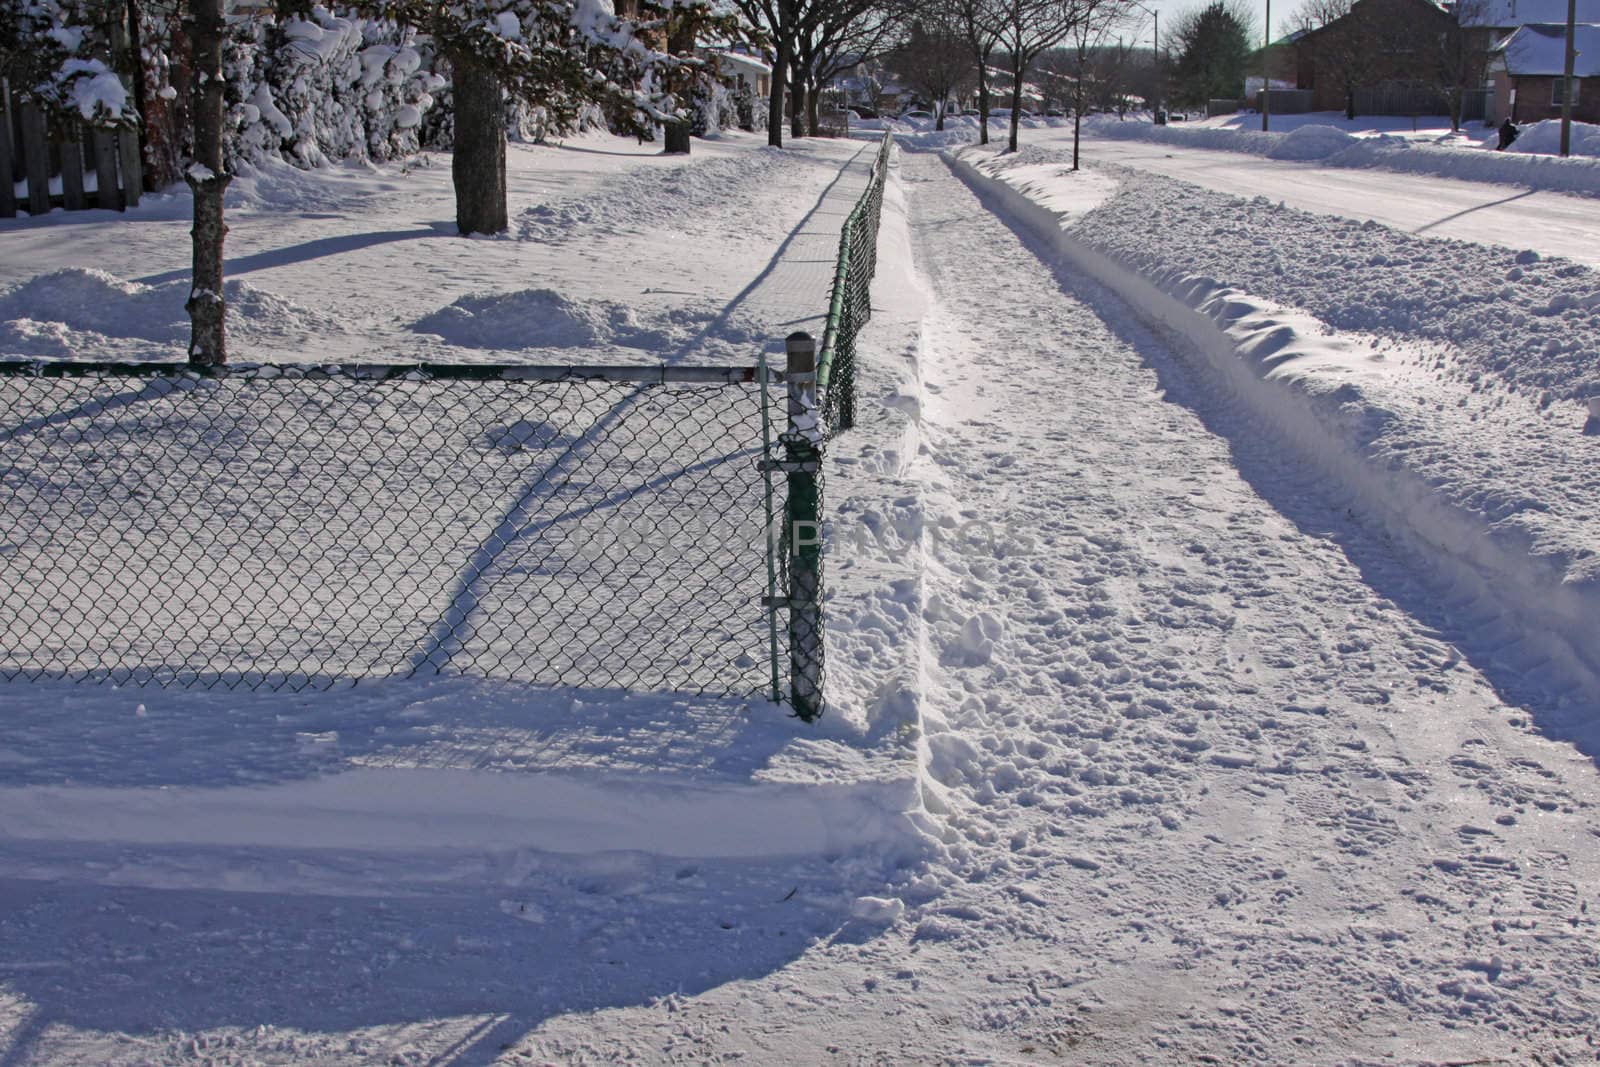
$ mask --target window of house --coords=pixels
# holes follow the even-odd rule
[[[1566,79],[1559,76],[1553,79],[1552,106],[1559,107],[1563,104]],[[1573,87],[1573,103],[1576,104],[1579,100],[1581,84],[1581,79],[1574,77],[1572,81]]]

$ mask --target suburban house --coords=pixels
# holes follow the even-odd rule
[[[1495,115],[1521,124],[1561,118],[1565,76],[1566,28],[1564,23],[1523,25],[1495,47],[1490,63]],[[1575,29],[1577,56],[1574,68],[1572,116],[1575,120],[1600,124],[1600,24],[1579,24]]]
[[[1311,111],[1344,111],[1348,114],[1436,114],[1450,111],[1445,92],[1450,47],[1456,35],[1456,17],[1430,0],[1357,0],[1346,14],[1321,26],[1305,30],[1292,40],[1296,88],[1312,93]],[[1470,82],[1475,88],[1482,80],[1474,76]]]
[[[1484,119],[1495,124],[1510,115],[1510,91],[1514,86],[1514,76],[1502,71],[1504,56],[1502,49],[1523,26],[1560,27],[1564,36],[1568,0],[1458,0],[1456,11],[1466,46],[1486,56],[1484,75],[1490,98]],[[1600,24],[1600,0],[1576,0],[1576,21],[1581,25]],[[1535,116],[1531,103],[1525,119],[1520,112],[1514,121],[1536,121],[1538,117],[1553,117],[1548,114]],[[1537,75],[1525,74],[1530,91]],[[1553,73],[1559,77],[1562,70],[1559,59]],[[1520,56],[1519,64],[1531,60],[1533,56]],[[1585,62],[1580,54],[1579,67]]]

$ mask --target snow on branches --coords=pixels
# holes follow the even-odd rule
[[[0,33],[0,69],[24,98],[34,101],[56,123],[81,121],[102,128],[137,125],[139,115],[129,92],[111,65],[110,21],[118,15],[96,0],[0,0],[0,17],[7,25]]]

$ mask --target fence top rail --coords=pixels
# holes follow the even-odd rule
[[[38,360],[0,360],[0,376],[97,378],[221,378],[251,380],[283,378],[327,379],[344,378],[366,381],[410,380],[537,381],[606,380],[626,383],[755,384],[761,380],[758,366],[671,365],[665,364],[628,365],[580,364],[536,365],[415,363],[411,364],[331,364],[237,363],[203,367],[181,362],[97,362]],[[767,372],[769,382],[783,382],[783,370],[774,367]]]

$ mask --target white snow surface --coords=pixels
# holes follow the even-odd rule
[[[1594,631],[1562,632],[1560,612],[1595,589],[1594,397],[1595,272],[1537,252],[1438,240],[1111,166],[1070,173],[1058,141],[1011,156],[902,151],[885,202],[872,323],[861,336],[860,425],[832,443],[828,469],[830,715],[812,729],[755,702],[521,687],[464,678],[383,682],[333,694],[158,690],[14,681],[0,686],[0,1063],[686,1063],[1580,1063],[1595,1056],[1600,730],[1584,673]],[[512,145],[512,236],[466,240],[449,235],[448,163],[312,171],[261,167],[229,190],[234,359],[672,359],[746,362],[785,327],[741,317],[739,304],[796,229],[833,224],[811,210],[851,146],[811,143],[779,153],[732,134],[680,160],[593,135],[562,149]],[[108,359],[181,354],[187,196],[181,192],[116,216],[0,222],[0,312],[8,348]],[[1522,591],[1493,575],[1517,550],[1532,567]]]

